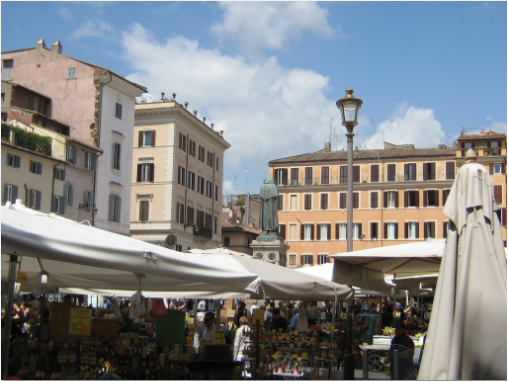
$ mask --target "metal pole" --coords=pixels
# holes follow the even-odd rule
[[[394,349],[393,354],[393,358],[392,363],[393,361],[393,372],[392,379],[397,380],[399,380],[399,349]]]
[[[348,151],[347,162],[347,230],[346,234],[347,242],[347,252],[353,252],[353,171],[353,142],[354,132],[353,134],[354,125],[345,125],[348,131],[347,136]],[[344,380],[354,380],[354,361],[352,347],[352,320],[351,316],[352,310],[352,301],[350,300],[347,304],[347,316],[346,323],[347,327],[346,334],[346,347],[344,357]]]
[[[18,261],[18,256],[14,255],[10,255],[9,270],[8,286],[7,303],[5,319],[4,332],[4,336],[2,346],[2,379],[5,380],[8,375],[8,365],[10,345],[10,338],[12,323],[13,312],[14,296],[15,283],[16,279],[16,269]]]
[[[368,380],[369,379],[368,366],[368,351],[366,348],[363,352],[363,378],[364,380]]]

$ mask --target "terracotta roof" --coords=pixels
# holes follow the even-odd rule
[[[246,232],[256,234],[256,235],[261,233],[262,232],[258,229],[253,227],[249,227],[244,225],[235,223],[230,220],[229,216],[229,212],[223,212],[222,215],[222,231],[227,232]]]
[[[456,147],[447,147],[442,149],[438,148],[399,148],[383,149],[361,150],[354,150],[353,155],[353,160],[369,160],[405,158],[410,157],[438,157],[447,156],[454,157],[456,154]],[[309,162],[318,162],[347,161],[347,151],[327,151],[323,149],[319,151],[290,157],[273,160],[268,163],[271,165],[288,163]]]
[[[68,162],[66,162],[57,158],[33,151],[32,150],[21,147],[2,140],[1,143],[3,145],[26,152],[30,154],[48,159],[49,159],[62,164],[68,164]]]
[[[464,140],[486,140],[504,138],[505,140],[507,136],[506,134],[492,131],[489,132],[481,135],[480,134],[464,135],[460,135],[458,138],[459,141]]]

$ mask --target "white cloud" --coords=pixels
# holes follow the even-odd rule
[[[58,12],[57,12],[58,14],[63,20],[68,21],[72,21],[74,20],[74,16],[72,11],[70,9],[66,8],[59,8]]]
[[[115,35],[115,31],[113,27],[107,22],[103,20],[97,19],[95,20],[90,20],[83,24],[75,31],[69,36],[72,38],[80,38],[93,37],[105,39],[112,39]]]
[[[263,49],[277,50],[283,48],[289,41],[299,38],[302,33],[308,31],[322,37],[330,38],[333,34],[333,30],[329,25],[327,19],[329,12],[314,2],[295,2],[223,2],[218,4],[224,12],[224,17],[221,23],[214,24],[210,29],[222,40],[231,39],[235,41],[239,50],[251,58],[259,58]]]
[[[232,182],[228,180],[225,180],[223,183],[223,188],[222,193],[224,196],[233,194],[234,192],[234,186]]]
[[[437,147],[438,144],[445,143],[445,134],[439,122],[435,120],[433,110],[427,109],[421,109],[413,106],[408,107],[406,102],[397,105],[394,115],[390,118],[377,126],[376,131],[371,137],[364,141],[367,148],[379,148],[383,147],[383,141],[396,144],[413,144],[417,147],[423,148],[428,147]]]
[[[147,87],[156,101],[162,91],[168,94],[176,92],[178,102],[190,101],[189,110],[198,109],[198,117],[207,116],[207,123],[214,122],[216,130],[224,130],[224,138],[233,145],[227,152],[226,168],[239,168],[242,160],[247,160],[253,174],[264,174],[269,160],[314,151],[322,148],[329,132],[329,123],[332,116],[338,121],[340,117],[334,101],[327,100],[324,95],[329,79],[310,70],[286,69],[280,66],[275,58],[268,59],[261,63],[251,64],[241,59],[223,55],[218,51],[201,48],[197,42],[181,37],[171,38],[162,43],[157,42],[157,38],[137,23],[122,34],[124,58],[135,70],[128,78]]]

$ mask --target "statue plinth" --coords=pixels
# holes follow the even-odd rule
[[[282,266],[286,266],[287,262],[287,258],[286,254],[290,246],[275,232],[270,232],[266,233],[261,233],[256,239],[250,243],[250,246],[253,250],[253,256],[263,261],[264,261]]]

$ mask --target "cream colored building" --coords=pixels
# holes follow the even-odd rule
[[[224,151],[231,146],[224,139],[222,135],[174,100],[136,104],[132,174],[131,221],[131,236],[141,240],[163,245],[182,251],[197,248],[207,249],[221,246],[222,192]],[[171,233],[176,239],[176,243],[166,240]]]

